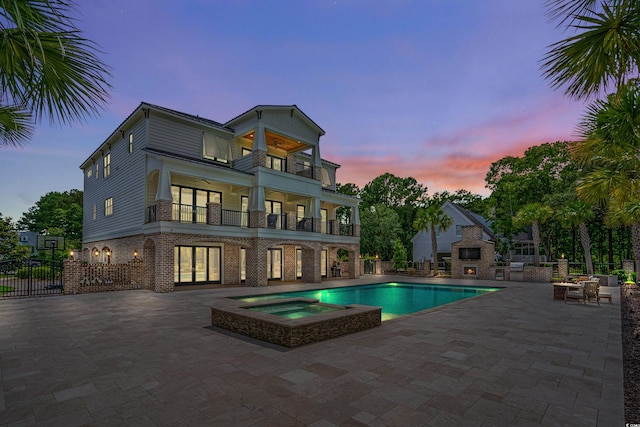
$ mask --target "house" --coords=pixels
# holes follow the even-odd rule
[[[270,281],[297,280],[316,283],[338,270],[346,277],[355,278],[359,276],[360,226],[358,211],[359,199],[336,192],[336,171],[339,165],[321,158],[320,138],[326,133],[295,105],[281,106],[261,105],[253,108],[224,123],[142,102],[80,166],[84,174],[84,199],[82,260],[89,263],[127,263],[135,259],[144,261],[143,286],[159,292],[173,291],[175,286],[207,284],[266,286]],[[338,269],[331,269],[339,264],[338,250],[346,251],[349,260]]]
[[[444,259],[450,259],[452,243],[462,240],[462,226],[479,226],[482,231],[482,240],[496,240],[496,239],[487,222],[482,216],[461,207],[449,201],[445,201],[441,208],[448,216],[452,218],[452,225],[446,230],[436,230],[438,263],[442,263]],[[433,259],[430,229],[417,232],[412,239],[413,247],[413,258],[414,262],[421,262],[428,261]]]
[[[39,233],[32,231],[19,231],[19,244],[23,246],[29,246],[29,256],[34,256],[38,254],[37,246],[38,238]]]

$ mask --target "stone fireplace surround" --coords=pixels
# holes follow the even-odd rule
[[[475,279],[490,280],[494,279],[491,268],[494,264],[495,256],[495,243],[482,239],[482,228],[473,224],[472,226],[462,226],[462,240],[452,243],[451,254],[451,273],[453,279]],[[462,260],[459,258],[460,248],[480,248],[480,259],[468,260]],[[475,269],[475,274],[472,273]]]

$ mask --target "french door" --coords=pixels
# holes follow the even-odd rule
[[[174,280],[176,285],[186,285],[216,283],[221,283],[221,247],[204,247],[176,246],[174,249]]]

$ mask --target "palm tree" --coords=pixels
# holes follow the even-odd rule
[[[543,223],[552,216],[553,212],[552,208],[550,206],[539,203],[529,203],[520,209],[513,218],[513,222],[516,227],[522,228],[531,224],[532,230],[532,234],[534,249],[534,262],[535,266],[539,266],[539,250],[541,238],[540,237],[540,224]]]
[[[636,0],[611,0],[607,1],[585,0],[548,0],[547,5],[549,14],[552,19],[557,19],[570,30],[576,31],[576,34],[551,45],[550,50],[544,58],[542,65],[544,76],[551,81],[551,86],[555,88],[566,86],[565,94],[576,99],[585,99],[602,92],[606,92],[610,87],[617,88],[626,83],[629,79],[637,76],[640,62],[640,41],[637,34],[640,29],[640,3]]]
[[[94,43],[82,37],[71,16],[72,2],[68,0],[0,0],[0,88],[2,92],[0,99],[0,145],[22,146],[30,137],[34,124],[46,116],[52,122],[66,123],[97,114],[107,101],[109,85],[106,79],[109,75],[107,68],[97,56],[99,52]]]
[[[592,207],[586,203],[580,200],[574,200],[561,207],[556,213],[562,225],[570,227],[578,227],[582,246],[584,251],[587,274],[591,275],[594,273],[591,252],[591,245],[590,236],[586,224],[586,222],[594,217],[594,213]]]
[[[437,251],[437,239],[436,230],[446,231],[451,226],[453,221],[451,217],[442,210],[440,205],[433,204],[424,209],[420,209],[417,214],[413,224],[414,229],[417,231],[425,231],[430,229],[433,259],[434,264],[432,267],[434,274],[437,272],[437,264],[438,260]]]

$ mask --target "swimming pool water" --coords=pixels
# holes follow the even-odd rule
[[[300,297],[316,298],[323,303],[344,305],[355,304],[382,306],[382,321],[400,316],[424,310],[456,301],[495,291],[502,288],[469,286],[421,284],[391,282],[384,283],[315,290],[286,292],[233,298],[245,302],[255,302],[281,298]]]

